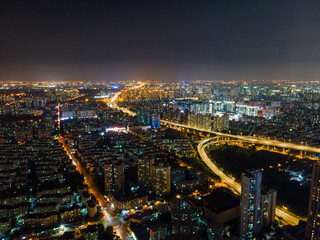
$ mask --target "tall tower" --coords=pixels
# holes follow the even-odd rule
[[[111,162],[107,163],[106,163],[104,167],[104,173],[105,187],[105,191],[107,192],[111,192],[113,189],[113,166]]]
[[[151,186],[152,174],[152,169],[154,162],[154,158],[150,158],[146,156],[143,157],[138,159],[138,180],[139,184],[140,184],[147,187],[147,186]]]
[[[158,163],[153,165],[152,184],[152,191],[158,196],[163,196],[167,194],[171,191],[171,169],[170,165],[162,163]]]
[[[308,218],[306,232],[306,239],[314,240],[319,239],[320,239],[320,225],[319,227],[320,221],[319,215],[320,213],[320,198],[319,200],[320,194],[320,161],[316,161],[313,165],[312,183],[311,184],[309,202],[308,214]]]
[[[260,202],[261,200],[261,192],[262,174],[260,170],[248,170],[242,173],[241,198],[240,209],[240,239],[242,240],[253,239],[255,234],[259,231],[261,218]]]
[[[105,191],[108,192],[115,191],[119,191],[124,189],[125,180],[124,175],[124,162],[122,161],[109,161],[105,164],[104,169],[105,187]]]
[[[174,91],[170,90],[172,91],[169,91],[169,99],[173,99],[174,97]]]
[[[125,180],[124,172],[125,168],[124,163],[123,161],[119,161],[115,163],[113,167],[113,174],[114,186],[114,190],[117,191],[124,190]]]

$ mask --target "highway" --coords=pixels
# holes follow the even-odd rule
[[[130,116],[134,116],[137,114],[133,112],[128,109],[119,107],[117,104],[117,100],[121,93],[122,92],[117,92],[111,99],[109,103],[109,105],[111,108],[115,108],[119,110],[121,110],[126,113],[130,115]],[[140,83],[140,84],[134,87],[132,87],[133,89],[137,89],[144,86],[146,84],[144,83]]]
[[[306,145],[302,145],[274,140],[266,139],[250,136],[236,135],[218,132],[204,129],[176,123],[168,121],[162,120],[160,120],[162,124],[166,124],[184,128],[186,128],[203,132],[217,135],[218,136],[223,136],[246,141],[251,142],[254,144],[257,144],[271,146],[296,150],[309,152],[320,153],[320,148],[308,146]],[[117,104],[117,100],[121,93],[122,92],[117,92],[110,101],[110,102],[109,106],[125,112],[132,116],[133,116],[137,115],[135,113],[125,108],[120,108]],[[134,88],[139,88],[145,85],[146,84],[141,84],[137,86]]]
[[[93,180],[90,174],[86,170],[82,168],[80,163],[76,157],[72,154],[69,148],[65,142],[65,139],[60,135],[59,139],[66,153],[73,162],[73,164],[77,167],[77,171],[84,175],[85,181],[87,184],[91,193],[95,196],[101,208],[103,215],[104,215],[103,220],[105,226],[113,226],[116,230],[117,234],[120,238],[124,240],[135,239],[134,235],[129,234],[128,228],[120,220],[116,215],[112,213],[103,194],[100,193]],[[110,101],[109,106],[115,108],[116,108],[128,113],[130,116],[135,114],[129,110],[124,108],[120,108],[116,105],[116,101],[119,96],[122,92],[117,92]],[[139,88],[145,85],[144,83],[140,84],[140,85],[133,87],[134,89]],[[60,130],[60,113],[58,116],[58,127]],[[81,97],[83,96],[78,96]]]
[[[191,129],[207,133],[214,134],[218,136],[227,137],[234,139],[238,139],[256,144],[292,149],[301,151],[305,151],[317,153],[320,153],[320,148],[303,145],[296,144],[292,143],[288,143],[274,140],[264,139],[256,137],[239,135],[235,135],[218,132],[208,130],[190,126],[163,120],[160,120],[162,124],[172,125],[174,126]],[[199,143],[198,147],[198,151],[202,159],[211,170],[216,174],[232,188],[239,194],[241,194],[241,184],[236,182],[221,171],[210,159],[207,155],[205,151],[206,147],[212,144],[217,143],[217,140],[213,141],[209,138]],[[287,223],[291,225],[297,225],[300,220],[306,220],[304,219],[293,215],[277,207],[276,210],[276,215],[281,218]],[[136,114],[127,109],[117,106],[117,100],[121,93],[122,92],[118,92],[113,97],[110,102],[110,107],[122,110],[133,116]],[[144,86],[141,84],[139,87]]]
[[[214,134],[218,136],[228,137],[236,139],[242,140],[256,144],[271,146],[296,150],[309,152],[320,153],[320,148],[308,146],[306,145],[302,145],[291,143],[283,142],[275,140],[269,140],[256,137],[249,136],[235,135],[224,133],[207,130],[199,128],[181,124],[176,123],[163,120],[161,120],[161,123],[175,126],[185,128],[191,129],[203,132]]]
[[[91,176],[86,170],[81,167],[81,165],[76,157],[72,154],[67,145],[64,138],[60,136],[59,141],[61,142],[66,153],[73,162],[73,164],[77,167],[77,171],[79,171],[84,176],[86,184],[87,184],[91,193],[95,196],[98,201],[104,216],[103,222],[105,223],[105,226],[114,226],[116,230],[118,235],[121,239],[128,240],[126,239],[131,239],[130,235],[116,215],[112,213],[103,194],[101,194],[94,182]]]
[[[218,144],[221,142],[218,137],[208,139],[201,141],[197,147],[197,149],[199,153],[201,158],[212,171],[217,175],[233,189],[240,195],[241,193],[241,184],[235,181],[231,178],[229,177],[215,165],[207,155],[205,151],[207,147],[213,144]],[[300,219],[301,220],[307,220],[296,216],[284,211],[278,207],[276,209],[276,216],[280,217],[287,223],[291,225],[297,225]],[[223,140],[224,143],[227,140]]]

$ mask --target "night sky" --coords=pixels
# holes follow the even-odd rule
[[[26,0],[16,1],[12,0],[4,1],[0,0],[0,81],[21,80],[70,80],[93,81],[136,80],[161,80],[168,81],[191,80],[253,80],[271,80],[275,79],[308,80],[320,79],[320,1],[305,1],[301,0],[249,1],[232,0],[216,1],[185,0],[115,1],[46,0],[36,1]]]

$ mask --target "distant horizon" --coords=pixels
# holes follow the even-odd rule
[[[208,1],[200,0],[195,2],[190,0],[178,1],[99,1],[39,1],[35,0],[23,1],[11,0],[0,2],[0,27],[1,31],[0,46],[0,81],[25,80],[73,81],[79,79],[83,81],[117,81],[125,79],[164,81],[203,79],[224,79],[245,80],[284,79],[309,81],[320,79],[320,33],[319,29],[320,17],[319,13],[320,1],[301,1],[297,0],[287,1]]]
[[[31,82],[35,83],[39,82],[50,82],[54,83],[55,82],[59,83],[68,82],[73,82],[90,83],[88,82],[97,83],[102,82],[109,83],[130,82],[140,82],[161,83],[166,83],[171,84],[169,83],[192,82],[200,81],[207,82],[255,82],[259,83],[278,82],[276,81],[283,82],[301,82],[303,83],[308,82],[312,83],[313,82],[320,82],[320,79],[308,80],[302,80],[280,79],[242,79],[238,80],[232,79],[205,79],[183,80],[135,80],[137,79],[129,80],[131,79],[125,80],[92,80],[84,81],[79,79],[77,80],[47,80],[42,80],[0,80],[0,83],[10,83],[17,82],[21,83],[26,82]]]

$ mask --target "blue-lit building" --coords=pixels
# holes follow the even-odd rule
[[[240,240],[254,239],[255,235],[259,232],[261,223],[261,194],[262,172],[259,170],[248,170],[242,173],[241,197],[240,208]]]
[[[151,112],[147,111],[143,109],[139,109],[137,113],[137,115],[138,121],[147,125],[150,125],[152,129],[159,128],[160,126],[160,115],[159,113]]]

